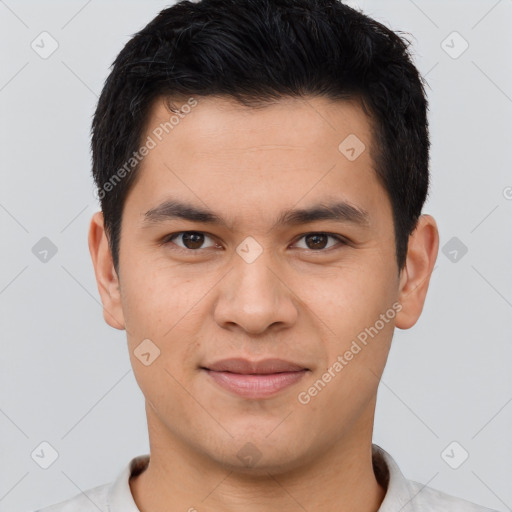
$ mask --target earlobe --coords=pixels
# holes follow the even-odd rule
[[[104,227],[103,215],[100,210],[94,214],[91,220],[89,231],[88,242],[90,252],[94,268],[96,280],[103,307],[103,315],[105,320],[110,326],[121,330],[125,329],[125,324],[121,301],[119,286],[119,280],[113,264],[112,256]]]
[[[422,312],[431,276],[438,253],[439,243],[439,235],[435,219],[429,215],[421,215],[415,229],[411,234],[409,238],[406,263],[400,277],[400,291],[399,300],[403,309],[396,315],[396,326],[402,329],[408,329],[416,323]]]

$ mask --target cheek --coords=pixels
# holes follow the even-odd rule
[[[160,385],[169,392],[169,385],[173,384],[173,376],[181,382],[191,377],[187,373],[195,366],[198,352],[200,348],[198,332],[208,312],[209,304],[205,296],[214,283],[207,276],[183,277],[178,269],[153,265],[151,269],[144,268],[140,265],[132,265],[133,271],[126,273],[129,277],[124,284],[121,296],[129,347],[136,378],[143,391],[147,389],[149,396],[160,395]],[[139,362],[136,355],[141,342],[148,339],[157,347],[154,351],[159,354],[150,367],[146,367]]]
[[[360,406],[374,393],[387,358],[393,333],[398,304],[396,300],[398,293],[398,277],[393,274],[394,270],[389,263],[385,269],[375,260],[371,265],[367,263],[339,270],[324,281],[324,285],[311,288],[310,307],[320,320],[318,324],[325,334],[326,370],[341,358],[342,369],[337,365],[339,371],[331,370],[336,376],[320,404],[332,393],[340,403],[353,403],[354,407]],[[355,399],[356,394],[360,399]]]
[[[322,279],[308,277],[302,279],[302,285],[297,289],[297,293],[317,316],[339,337],[344,338],[355,335],[357,331],[371,325],[392,305],[398,294],[397,279],[392,279],[390,270],[379,269],[375,264],[374,266],[354,267],[340,268],[323,276]]]
[[[179,321],[186,323],[189,317],[193,317],[196,307],[205,293],[208,283],[204,278],[192,279],[181,276],[179,270],[162,264],[143,265],[133,262],[132,266],[127,264],[125,273],[127,277],[123,283],[121,298],[123,311],[129,333],[135,333],[139,336],[152,337],[165,341]]]

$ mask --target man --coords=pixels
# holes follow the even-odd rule
[[[117,58],[99,99],[92,130],[93,172],[102,209],[91,219],[89,245],[107,323],[126,332],[134,373],[145,399],[151,455],[135,457],[113,484],[103,485],[48,509],[44,512],[298,511],[482,511],[486,509],[405,479],[389,454],[371,443],[376,397],[395,327],[408,330],[420,316],[438,249],[438,231],[433,217],[420,214],[429,188],[427,103],[421,79],[401,38],[382,25],[335,0],[203,0],[195,3],[181,2],[163,11],[128,42]]]

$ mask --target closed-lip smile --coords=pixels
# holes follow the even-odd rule
[[[217,361],[201,367],[215,383],[224,389],[247,399],[256,399],[270,397],[301,380],[309,369],[300,364],[280,359],[268,359],[257,361],[252,361],[242,358],[231,358]]]

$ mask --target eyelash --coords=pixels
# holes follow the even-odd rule
[[[177,245],[172,241],[175,238],[187,233],[205,235],[213,240],[214,237],[205,232],[199,231],[182,231],[167,235],[161,240],[160,245],[167,245],[171,244],[175,246],[172,250],[180,252],[184,252],[189,254],[196,253],[209,249],[210,248],[190,249],[184,248]],[[294,244],[303,238],[309,235],[325,235],[338,241],[342,245],[348,245],[349,241],[345,237],[327,232],[319,231],[321,232],[309,232],[304,234],[297,238]],[[306,250],[313,253],[325,253],[333,249],[340,248],[335,245],[324,249],[313,250],[315,249],[305,249],[301,248],[301,250]]]

